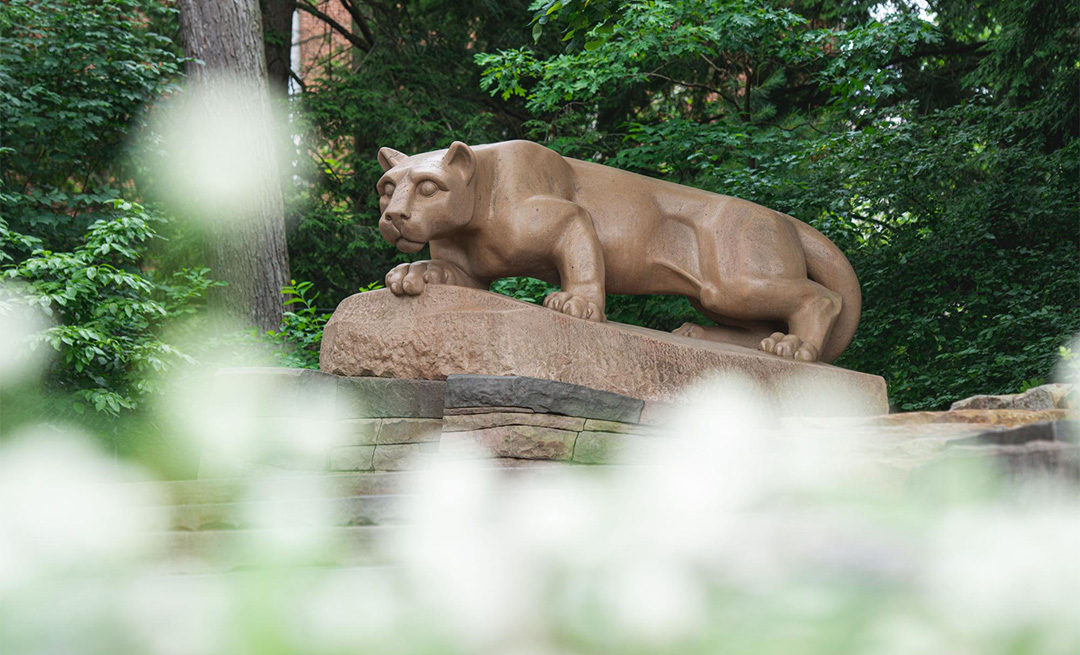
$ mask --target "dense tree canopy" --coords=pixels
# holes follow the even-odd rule
[[[477,143],[528,137],[573,156],[752,200],[814,224],[847,252],[864,286],[864,316],[854,343],[838,364],[884,375],[899,408],[935,408],[972,393],[1016,391],[1049,377],[1066,342],[1080,329],[1077,181],[1080,177],[1078,3],[1043,0],[933,0],[929,1],[737,0],[661,1],[495,0],[262,0],[272,86],[285,88],[285,28],[292,5],[336,36],[322,59],[307,62],[287,103],[298,138],[278,141],[292,152],[293,171],[284,188],[295,301],[274,341],[298,349],[285,361],[312,364],[325,309],[405,260],[377,235],[376,150],[385,145],[410,153],[444,147],[456,139]],[[154,180],[125,147],[143,127],[146,107],[177,92],[184,82],[175,11],[168,0],[11,0],[0,5],[0,128],[3,132],[0,199],[0,264],[62,318],[54,383],[97,403],[138,406],[140,373],[158,357],[161,322],[211,284],[201,266],[208,259],[189,229],[144,192]],[[669,330],[696,314],[678,298],[611,298],[610,318]],[[499,281],[494,289],[536,301],[549,289],[537,280]],[[152,248],[154,225],[172,238],[168,249]],[[99,251],[103,242],[116,243],[121,256]]]

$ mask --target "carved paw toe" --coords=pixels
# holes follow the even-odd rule
[[[809,343],[803,342],[801,338],[793,334],[786,334],[775,332],[760,343],[759,348],[765,352],[774,354],[778,356],[804,361],[817,361],[819,354],[817,348]]]
[[[597,303],[584,296],[577,295],[563,291],[550,294],[544,299],[544,307],[575,317],[599,322],[605,320],[604,312]]]

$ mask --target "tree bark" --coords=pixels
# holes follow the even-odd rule
[[[263,34],[265,43],[265,54],[271,91],[280,97],[287,96],[291,68],[292,26],[294,7],[294,0],[261,0]]]
[[[244,139],[241,161],[277,162],[274,144],[276,133],[272,122],[261,17],[257,0],[178,0],[181,33],[186,55],[203,61],[203,65],[193,62],[188,65],[189,91],[213,107],[224,105],[241,112],[251,136]],[[221,214],[210,217],[209,246],[213,277],[228,283],[210,296],[212,307],[236,319],[264,330],[278,328],[283,312],[281,289],[290,279],[286,242],[281,178],[267,165],[254,182],[255,193],[248,193],[241,202],[221,207]],[[240,176],[252,171],[238,171]]]

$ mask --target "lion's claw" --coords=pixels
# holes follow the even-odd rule
[[[602,322],[606,319],[601,305],[583,296],[564,291],[559,291],[548,295],[543,301],[544,307],[575,317],[598,322]]]
[[[819,354],[818,349],[810,343],[803,342],[799,337],[793,334],[786,334],[775,332],[761,342],[759,348],[765,352],[788,358],[803,361],[817,361]]]

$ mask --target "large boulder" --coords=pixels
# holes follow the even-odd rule
[[[880,377],[846,370],[824,364],[800,362],[733,345],[705,341],[612,322],[594,323],[486,291],[444,285],[430,286],[417,297],[398,297],[385,290],[362,293],[349,297],[340,304],[324,330],[319,368],[330,374],[438,380],[457,374],[492,375],[517,375],[575,384],[649,401],[677,402],[686,400],[693,384],[715,374],[735,374],[757,385],[780,414],[812,415],[829,414],[870,415],[888,412],[885,381]]]
[[[1048,384],[1032,388],[1022,393],[1005,395],[977,395],[954,402],[950,410],[1015,410],[1038,411],[1057,409],[1067,409],[1073,407],[1074,403],[1070,397],[1073,391],[1072,385],[1064,384]]]

